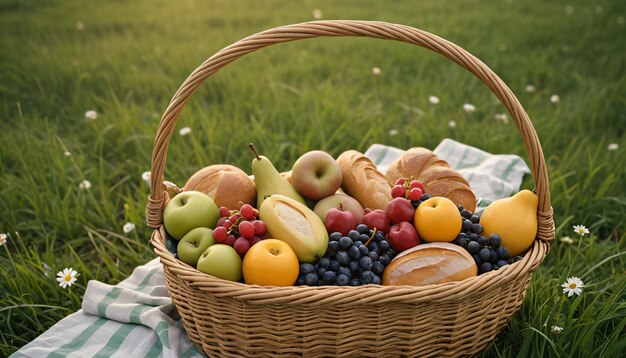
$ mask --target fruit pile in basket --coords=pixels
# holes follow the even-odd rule
[[[345,151],[336,160],[324,151],[312,151],[301,155],[289,172],[279,173],[269,158],[259,155],[253,144],[252,179],[241,169],[228,165],[212,165],[198,171],[189,179],[184,188],[167,203],[163,216],[168,248],[182,261],[209,275],[249,284],[283,286],[298,285],[425,285],[456,281],[501,268],[511,263],[532,245],[537,231],[537,196],[524,189],[512,197],[495,201],[480,214],[474,212],[476,198],[467,181],[444,161],[425,148],[411,148],[390,165],[385,175],[379,172],[373,162],[357,151]]]

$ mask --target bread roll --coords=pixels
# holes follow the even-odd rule
[[[249,204],[254,206],[256,202],[256,189],[254,181],[242,170],[234,166],[222,164],[206,166],[191,176],[184,187],[185,192],[193,190],[202,192],[212,198],[218,207],[226,207],[232,210],[238,209],[244,204]]]
[[[391,199],[391,187],[388,183],[384,175],[379,172],[373,162],[360,152],[354,150],[350,150],[341,154],[336,160],[340,167],[342,172],[342,183],[341,187],[346,194],[353,197],[361,204],[363,208],[368,208],[372,210],[378,209],[385,210],[387,204]]]
[[[478,271],[476,263],[470,254],[463,248],[454,244],[448,243],[429,243],[416,246],[403,252],[394,258],[391,262],[384,270],[382,282],[385,285],[409,285],[418,286],[443,283],[462,280],[469,277],[476,276]]]
[[[469,183],[461,174],[449,167],[448,163],[426,148],[417,147],[409,149],[402,154],[402,156],[390,164],[387,170],[386,175],[389,184],[394,185],[397,179],[401,177],[417,180],[424,184],[426,192],[432,196],[442,196],[452,200],[456,205],[461,205],[469,211],[474,212],[476,203],[476,199],[475,195],[471,189]]]

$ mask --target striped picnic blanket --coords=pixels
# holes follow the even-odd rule
[[[11,357],[81,357],[202,357],[203,355],[188,338],[175,308],[168,296],[160,261],[156,258],[146,264],[136,268],[128,278],[116,285],[109,285],[93,280],[89,282],[83,300],[82,309],[64,318],[37,338],[14,353]],[[530,172],[523,159],[513,155],[494,155],[446,138],[434,151],[467,178],[478,199],[478,207],[484,207],[490,201],[509,196],[520,189],[523,175]],[[404,152],[397,148],[375,144],[364,153],[384,172],[389,164]]]

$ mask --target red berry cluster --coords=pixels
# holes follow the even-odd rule
[[[232,246],[241,257],[245,255],[251,246],[262,240],[269,238],[265,222],[258,220],[258,211],[248,204],[244,204],[239,210],[230,210],[224,206],[219,209],[220,217],[213,232],[213,237],[215,242]]]
[[[404,178],[399,178],[396,182],[391,191],[391,194],[393,198],[403,197],[411,201],[415,201],[419,200],[425,192],[425,188],[423,184],[417,180],[413,180],[409,182],[410,179]]]

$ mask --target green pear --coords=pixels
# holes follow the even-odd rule
[[[253,144],[250,142],[250,147],[255,154],[255,158],[252,162],[252,170],[256,186],[257,194],[257,208],[260,208],[264,200],[271,195],[279,194],[293,199],[303,204],[306,204],[304,199],[289,182],[282,177],[268,158],[258,154]]]

